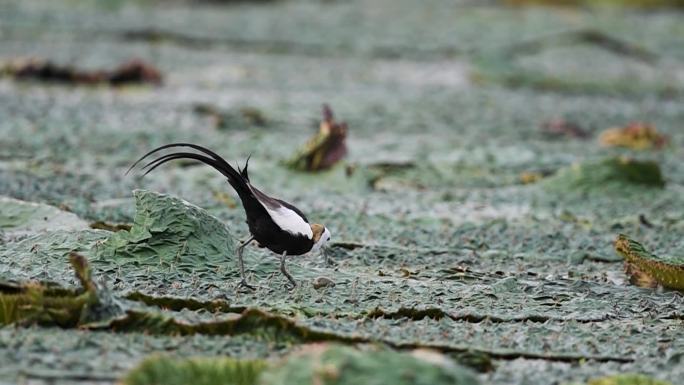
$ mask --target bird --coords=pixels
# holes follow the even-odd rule
[[[240,286],[254,290],[255,288],[246,281],[242,249],[255,240],[259,247],[265,248],[280,256],[280,270],[290,283],[293,290],[298,284],[286,268],[286,256],[298,256],[324,249],[331,236],[330,230],[323,225],[310,222],[301,210],[286,201],[269,196],[252,185],[248,174],[249,156],[243,169],[236,169],[214,152],[200,145],[188,143],[172,143],[155,148],[144,155],[131,165],[126,175],[145,159],[163,150],[171,148],[182,148],[195,150],[198,152],[191,152],[179,150],[159,157],[146,163],[142,168],[145,176],[163,164],[176,159],[187,159],[197,161],[210,166],[224,176],[240,198],[246,215],[246,220],[249,230],[249,237],[236,248],[241,279]]]

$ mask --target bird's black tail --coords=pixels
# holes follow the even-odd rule
[[[203,153],[201,154],[190,152],[176,152],[161,156],[149,162],[141,168],[146,172],[142,175],[146,175],[166,162],[177,159],[190,159],[198,161],[208,165],[218,171],[226,177],[231,185],[242,198],[246,194],[250,194],[250,190],[247,184],[249,181],[247,171],[248,164],[246,164],[244,169],[239,172],[235,170],[232,166],[221,157],[212,151],[204,147],[198,145],[187,143],[172,143],[157,148],[149,152],[136,161],[126,172],[127,174],[140,163],[152,155],[167,148],[182,147],[188,147]]]

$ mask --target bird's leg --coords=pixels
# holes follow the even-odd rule
[[[247,283],[246,279],[243,258],[243,250],[248,244],[255,239],[251,235],[249,239],[241,243],[237,249],[238,260],[241,279],[239,286],[247,287],[252,290],[255,290],[255,288]]]
[[[286,276],[292,285],[290,289],[290,290],[294,289],[297,285],[296,281],[294,279],[287,270],[285,265],[287,252],[285,251],[280,257],[280,269],[282,273]]]
[[[329,251],[326,246],[322,249],[322,253],[324,257],[324,258],[325,267],[330,267],[334,265],[332,260],[330,259],[329,255]]]

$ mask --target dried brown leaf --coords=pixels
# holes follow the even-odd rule
[[[603,146],[610,147],[623,147],[638,150],[659,149],[665,146],[668,142],[668,137],[658,132],[654,126],[648,123],[638,122],[633,122],[623,127],[616,127],[605,130],[599,137],[599,141]]]
[[[158,85],[162,83],[162,76],[160,71],[153,66],[139,59],[134,59],[120,65],[112,70],[85,70],[71,66],[59,65],[45,59],[32,58],[25,60],[17,60],[6,65],[3,72],[19,80],[27,80],[71,84],[82,84],[91,85],[104,83],[116,86],[145,83]]]
[[[297,170],[313,172],[329,169],[347,155],[346,139],[348,128],[345,122],[338,123],[334,119],[333,112],[327,104],[323,106],[323,119],[320,124],[318,132],[289,160],[286,163],[289,167]]]

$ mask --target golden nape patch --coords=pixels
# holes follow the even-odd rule
[[[313,242],[315,243],[319,241],[325,229],[326,228],[322,225],[318,224],[311,224],[311,229],[313,233]]]

